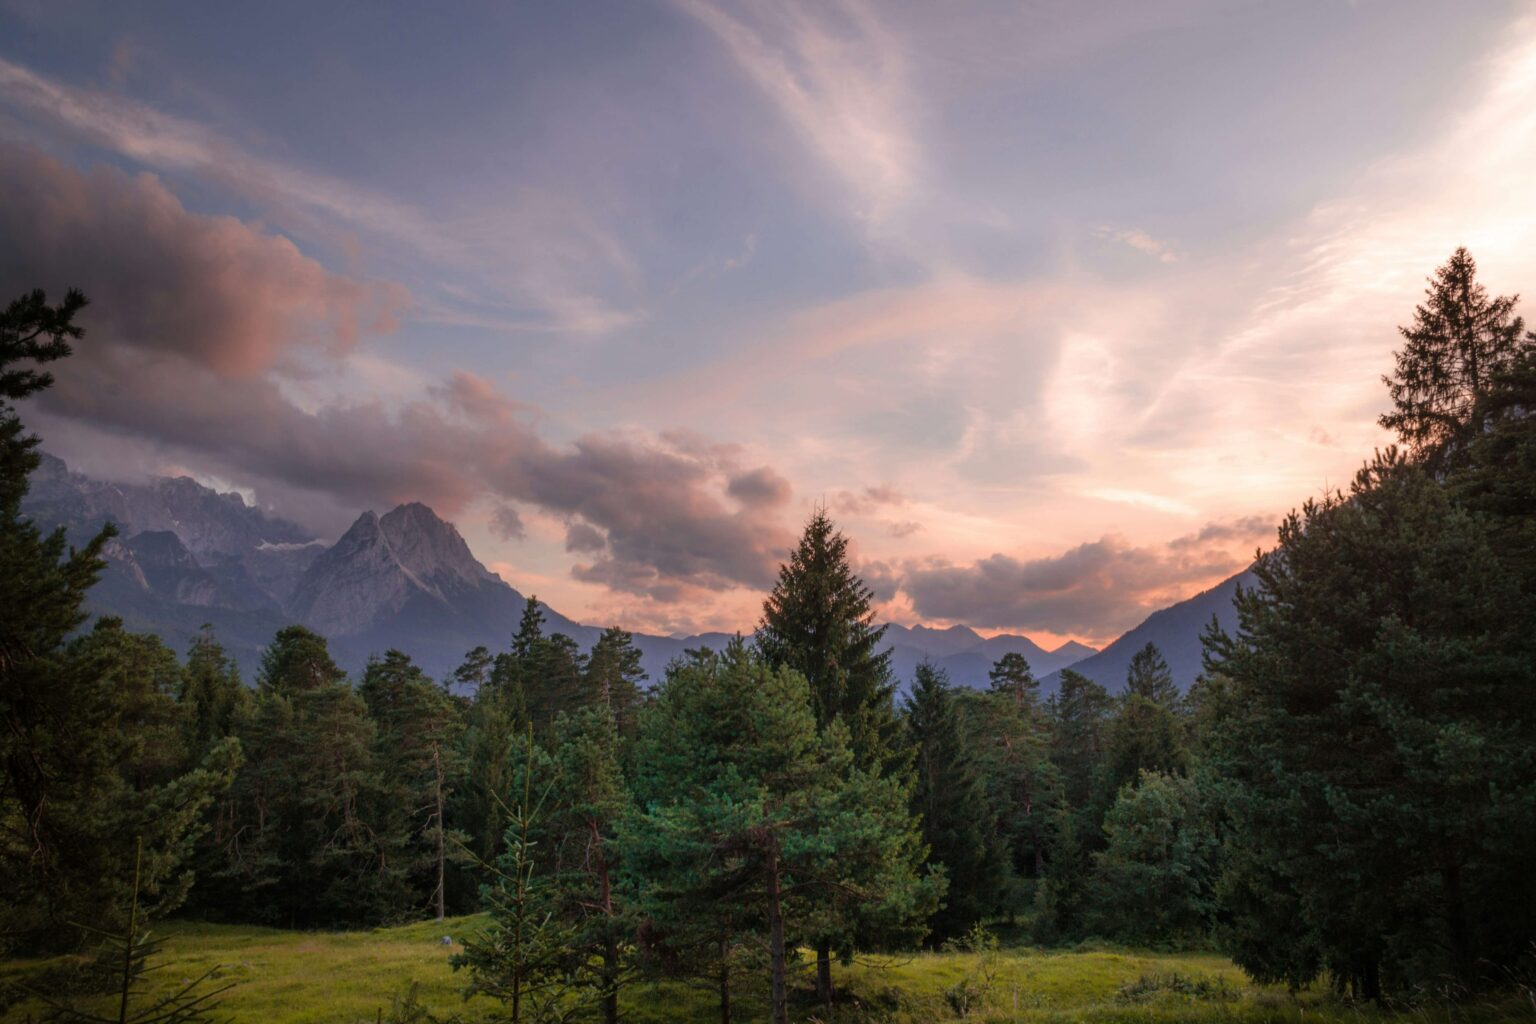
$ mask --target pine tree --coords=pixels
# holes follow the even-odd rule
[[[962,729],[985,789],[994,841],[1006,854],[1009,877],[1008,890],[1001,895],[1001,905],[1010,918],[1025,906],[1026,896],[1024,880],[1041,876],[1052,815],[1063,799],[1060,771],[1049,758],[1049,732],[1044,712],[1027,688],[1025,701],[1018,700],[1018,689],[1006,687],[986,692],[956,691],[955,696]]]
[[[233,734],[236,721],[250,706],[251,694],[240,678],[238,668],[215,638],[212,627],[205,625],[194,638],[189,649],[177,697],[185,722],[185,743],[189,751],[199,756],[211,749],[217,742]]]
[[[515,740],[513,761],[516,765],[501,852],[492,869],[493,881],[482,888],[482,902],[490,918],[490,925],[464,942],[464,951],[451,957],[452,968],[467,970],[472,978],[465,998],[485,994],[505,1005],[509,1024],[540,1024],[568,1020],[575,1009],[573,977],[577,969],[576,930],[560,913],[559,892],[552,875],[541,866],[540,837],[546,826],[547,805],[554,783],[555,767],[529,734]]]
[[[638,809],[624,829],[625,858],[638,880],[653,947],[690,947],[729,940],[709,925],[700,928],[690,913],[713,902],[721,918],[761,939],[770,954],[770,1021],[787,1024],[787,963],[799,936],[826,932],[825,916],[835,900],[856,900],[890,928],[929,912],[937,887],[909,868],[922,852],[906,812],[904,786],[856,765],[840,723],[818,734],[805,679],[792,669],[772,669],[738,644],[718,658],[696,658],[674,670],[642,717],[636,752],[635,790]]]
[[[232,791],[231,829],[219,885],[231,893],[226,912],[240,919],[291,927],[379,922],[391,912],[402,866],[390,862],[373,818],[379,807],[376,729],[366,706],[331,659],[324,638],[295,625],[280,630],[263,655],[260,685],[252,711],[236,731],[248,757]]]
[[[903,714],[915,773],[911,808],[920,819],[923,838],[929,849],[929,864],[942,865],[949,882],[947,903],[933,916],[931,940],[936,944],[960,936],[997,908],[997,898],[1005,888],[1006,872],[1003,852],[995,839],[985,788],[966,745],[950,684],[943,671],[926,662],[919,665]]]
[[[1119,702],[1106,730],[1104,755],[1099,783],[1101,804],[1106,808],[1115,802],[1122,787],[1136,785],[1143,772],[1185,775],[1189,767],[1189,755],[1183,735],[1183,726],[1168,707],[1137,692],[1128,692]]]
[[[1094,910],[1091,916],[1094,934],[1129,942],[1144,943],[1204,940],[1214,919],[1217,854],[1215,834],[1204,815],[1194,783],[1187,777],[1148,772],[1121,790],[1104,819],[1106,849],[1094,855]]]
[[[1100,792],[1100,776],[1105,745],[1106,722],[1113,702],[1103,687],[1071,669],[1063,669],[1059,689],[1048,702],[1047,710],[1051,732],[1051,759],[1061,771],[1065,801],[1078,813],[1090,809]]]
[[[988,673],[992,692],[1006,694],[1024,713],[1034,713],[1038,708],[1039,681],[1035,679],[1027,660],[1021,653],[1008,652],[995,662]]]
[[[845,724],[857,764],[887,773],[902,771],[893,684],[889,672],[889,651],[883,648],[885,626],[875,626],[871,590],[853,571],[847,558],[847,541],[822,509],[813,515],[788,563],[781,566],[777,583],[764,603],[764,615],[754,639],[758,650],[770,665],[797,670],[809,683],[811,705],[818,728],[825,729],[836,720]],[[831,952],[833,944],[850,945],[857,925],[850,921],[835,924],[832,933],[817,940],[818,994],[824,1003],[832,999]]]
[[[1425,303],[1416,308],[1414,324],[1399,329],[1406,343],[1396,355],[1395,374],[1385,377],[1395,408],[1379,419],[1382,426],[1395,431],[1416,458],[1448,458],[1484,425],[1474,420],[1475,410],[1496,376],[1511,369],[1522,339],[1523,321],[1514,311],[1518,296],[1491,297],[1476,278],[1476,263],[1466,248],[1458,248],[1429,282]]]

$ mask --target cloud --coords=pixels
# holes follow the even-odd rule
[[[922,618],[961,622],[977,627],[1049,631],[1054,634],[1110,638],[1132,627],[1152,612],[1186,597],[1192,588],[1210,585],[1239,571],[1251,561],[1251,554],[1235,554],[1232,544],[1266,535],[1273,529],[1267,520],[1256,517],[1231,522],[1209,524],[1198,532],[1158,546],[1136,546],[1113,534],[1072,548],[1058,555],[1025,560],[998,553],[966,566],[941,562],[909,566],[901,581],[901,590],[909,596],[914,611]]]
[[[885,507],[898,507],[907,504],[907,497],[889,484],[866,486],[862,491],[857,492],[845,490],[838,492],[833,501],[834,508],[841,513],[853,516],[868,516]]]
[[[1117,242],[1143,253],[1163,263],[1178,263],[1178,257],[1170,245],[1142,231],[1134,229],[1117,229],[1102,225],[1094,232],[1097,237]]]
[[[770,467],[764,466],[732,477],[728,484],[728,493],[744,505],[758,507],[770,507],[782,505],[789,501],[792,491],[790,482]]]
[[[500,504],[495,507],[491,515],[490,526],[492,533],[500,539],[508,541],[525,539],[527,535],[526,527],[518,510],[510,505]]]
[[[577,522],[570,525],[567,530],[564,549],[568,552],[584,552],[589,553],[603,551],[607,546],[606,538],[600,532],[589,525],[584,523]]]
[[[592,198],[569,195],[558,186],[520,182],[497,193],[494,203],[467,201],[464,209],[427,210],[384,192],[263,156],[206,126],[116,94],[68,86],[0,57],[0,103],[38,120],[49,133],[97,146],[164,173],[188,175],[254,203],[297,234],[355,249],[357,235],[426,257],[457,278],[457,285],[418,296],[417,317],[452,324],[473,324],[498,330],[547,330],[599,335],[635,322],[643,315],[632,295],[638,268],[621,241],[594,217]]]
[[[792,3],[729,8],[706,0],[676,0],[678,6],[720,40],[731,58],[856,199],[858,212],[873,225],[881,225],[907,201],[917,184],[919,153],[904,116],[914,103],[906,85],[907,69],[902,47],[867,5],[859,0],[835,0],[814,4]]]
[[[687,594],[766,586],[789,539],[776,515],[789,486],[771,466],[738,473],[739,450],[691,435],[589,434],[558,446],[539,435],[529,410],[474,374],[453,372],[412,399],[329,395],[314,401],[309,389],[320,369],[344,370],[344,354],[371,333],[387,330],[403,296],[396,288],[334,274],[261,226],[186,211],[156,179],[106,170],[84,175],[33,153],[0,148],[0,287],[79,284],[94,301],[82,320],[89,333],[37,403],[48,443],[65,458],[99,449],[105,438],[139,438],[149,461],[201,466],[202,472],[247,484],[267,503],[321,512],[334,529],[361,508],[421,499],[451,517],[483,497],[498,503],[491,528],[515,537],[522,525],[511,504],[529,504],[583,526],[567,535],[578,551],[607,550],[595,563],[572,571],[577,577],[666,602]],[[738,508],[726,497],[734,479]]]
[[[155,178],[103,167],[84,175],[32,150],[0,145],[0,186],[6,193],[0,204],[0,282],[13,293],[32,286],[81,287],[94,302],[88,318],[94,328],[126,346],[182,357],[222,377],[249,377],[275,368],[297,350],[317,349],[334,356],[351,349],[363,333],[390,332],[409,299],[402,287],[336,275],[302,253],[288,240],[232,218],[192,214]],[[87,344],[80,358],[92,358]]]

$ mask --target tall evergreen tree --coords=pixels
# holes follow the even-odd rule
[[[889,651],[884,648],[885,627],[874,625],[871,590],[853,571],[847,558],[847,540],[822,510],[811,518],[790,560],[780,568],[778,582],[764,603],[764,614],[756,636],[756,646],[770,665],[791,668],[807,679],[817,727],[824,728],[833,720],[843,720],[850,731],[855,756],[861,765],[885,769],[894,764],[893,752],[899,733],[894,710],[894,686],[889,675]]]
[[[236,721],[250,706],[251,693],[241,680],[237,666],[216,639],[210,626],[205,625],[194,638],[189,649],[176,700],[182,706],[185,725],[184,741],[189,753],[199,757],[221,740],[233,734]]]
[[[1256,563],[1259,588],[1238,595],[1238,634],[1213,630],[1207,642],[1211,664],[1234,688],[1208,756],[1225,779],[1226,807],[1237,841],[1222,885],[1236,959],[1257,978],[1305,984],[1323,971],[1367,998],[1426,977],[1451,977],[1468,986],[1482,985],[1521,955],[1536,927],[1529,851],[1536,842],[1536,662],[1518,580],[1492,549],[1486,521],[1454,506],[1447,489],[1431,473],[1389,452],[1361,471],[1349,493],[1310,503],[1282,524],[1279,548]]]
[[[1395,409],[1380,418],[1381,425],[1397,432],[1416,458],[1449,456],[1483,427],[1473,419],[1475,410],[1496,376],[1512,368],[1522,341],[1523,321],[1514,311],[1518,296],[1491,297],[1476,277],[1476,263],[1466,248],[1458,248],[1430,280],[1425,302],[1416,308],[1413,324],[1399,329],[1406,343],[1396,354],[1396,372],[1385,377]]]
[[[1071,669],[1063,669],[1059,689],[1048,701],[1047,710],[1051,732],[1051,759],[1062,773],[1063,792],[1066,802],[1078,813],[1091,807],[1099,793],[1107,721],[1113,701],[1103,687]]]
[[[376,729],[374,760],[379,772],[373,787],[372,824],[390,874],[398,880],[399,894],[394,901],[400,909],[430,905],[440,920],[446,914],[446,880],[449,857],[457,858],[463,839],[457,833],[450,839],[445,810],[460,771],[457,754],[462,722],[457,704],[401,651],[391,650],[368,663],[358,693],[365,702]]]
[[[836,722],[818,734],[805,679],[792,669],[772,669],[738,645],[718,659],[697,658],[674,671],[643,715],[636,753],[635,791],[639,809],[625,829],[624,854],[640,883],[642,906],[660,930],[676,918],[675,907],[700,907],[707,898],[718,904],[725,919],[751,928],[769,950],[771,1022],[787,1024],[788,962],[799,938],[827,931],[826,909],[839,899],[856,900],[891,926],[927,915],[936,886],[917,877],[910,866],[922,853],[905,808],[906,791],[898,781],[856,766],[848,746],[846,728]],[[680,938],[697,941],[698,932],[686,925]]]
[[[641,651],[634,645],[632,634],[616,627],[605,630],[593,646],[586,661],[584,687],[585,699],[609,710],[621,736],[632,737],[636,726],[638,709],[643,698],[642,685],[647,677],[641,663]]]
[[[907,730],[915,776],[911,807],[921,822],[922,835],[929,850],[929,864],[941,864],[949,880],[947,902],[931,919],[931,939],[935,944],[960,936],[995,910],[1006,879],[1004,853],[997,842],[983,784],[965,740],[949,681],[944,671],[925,662],[918,666],[911,693],[905,704],[903,719]]]
[[[889,652],[883,645],[885,626],[875,626],[871,590],[853,571],[847,556],[847,540],[822,509],[812,516],[766,601],[755,641],[758,650],[771,666],[792,668],[808,681],[813,714],[820,730],[840,721],[849,732],[854,758],[861,767],[887,772],[901,771],[899,731],[889,670]],[[851,921],[835,924],[834,933],[817,939],[818,993],[824,1002],[832,999],[831,955],[834,944],[850,945],[855,925]]]
[[[1154,643],[1149,642],[1133,656],[1127,670],[1126,694],[1139,696],[1172,712],[1179,708],[1180,694],[1170,669],[1161,652]]]
[[[27,434],[13,404],[51,385],[52,377],[39,366],[66,357],[83,330],[73,322],[86,300],[74,290],[56,307],[38,290],[11,303],[0,316],[0,772],[0,944],[28,950],[65,948],[82,940],[81,922],[117,928],[138,837],[144,838],[141,907],[156,914],[172,910],[184,897],[189,878],[184,869],[207,802],[227,785],[239,759],[238,744],[218,743],[188,769],[174,697],[180,671],[159,642],[127,633],[113,619],[71,639],[86,620],[82,602],[104,566],[100,556],[113,532],[109,527],[78,551],[69,549],[62,529],[45,536],[20,513],[28,476],[37,465],[36,438]]]
[[[629,792],[620,766],[618,727],[608,707],[594,704],[557,717],[552,746],[556,772],[550,803],[550,835],[560,912],[572,926],[572,949],[584,959],[583,967],[576,972],[576,982],[595,991],[605,1024],[619,1022],[619,990],[633,970],[629,939],[633,929],[632,915],[621,881],[621,845],[616,841],[620,822],[630,810]]]
[[[379,922],[390,915],[399,880],[372,818],[377,809],[376,729],[365,704],[330,657],[324,639],[300,626],[282,628],[264,653],[255,708],[236,733],[247,751],[247,764],[235,781],[229,835],[220,837],[226,855],[219,885],[232,893],[224,912],[238,918],[291,927]]]

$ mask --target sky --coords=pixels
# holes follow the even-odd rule
[[[1377,426],[1397,340],[1434,268],[1465,244],[1494,293],[1536,287],[1536,5],[1510,2],[1151,0],[1118,3],[625,0],[618,2],[127,4],[0,0],[0,288],[87,291],[86,338],[23,417],[71,467],[112,480],[185,473],[336,538],[361,511],[419,499],[453,521],[489,568],[574,619],[654,632],[751,629],[780,562],[816,507],[839,522],[885,618],[1100,643],[1246,566],[1288,509],[1347,481],[1386,436]]]

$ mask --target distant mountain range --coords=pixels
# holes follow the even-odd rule
[[[1202,649],[1200,637],[1214,617],[1229,633],[1236,627],[1236,613],[1233,602],[1238,586],[1253,588],[1258,581],[1249,569],[1212,588],[1157,612],[1098,652],[1066,666],[1117,693],[1122,691],[1132,656],[1151,642],[1159,648],[1181,690],[1188,688],[1202,671]],[[1049,692],[1059,687],[1060,673],[1058,669],[1042,677],[1042,688]]]
[[[505,650],[527,598],[479,562],[455,527],[421,503],[404,504],[381,516],[365,511],[334,545],[314,537],[296,524],[250,506],[236,493],[219,493],[188,478],[163,478],[137,485],[106,483],[73,472],[59,459],[44,455],[23,508],[41,527],[65,526],[72,542],[81,544],[110,520],[120,529],[107,551],[108,569],[88,600],[92,614],[120,616],[130,628],[157,633],[181,652],[204,623],[209,624],[249,678],[256,671],[261,651],[281,626],[301,622],[326,636],[340,665],[355,673],[372,654],[399,647],[437,678],[445,678],[474,646]],[[905,684],[924,659],[937,664],[960,686],[986,687],[991,665],[1006,652],[1021,653],[1050,692],[1061,669],[1070,666],[1117,690],[1131,654],[1151,638],[1162,648],[1181,685],[1187,685],[1199,671],[1199,631],[1214,612],[1229,623],[1232,581],[1158,613],[1101,652],[1073,641],[1051,651],[1018,634],[983,637],[967,627],[888,626],[893,673]],[[634,638],[649,676],[660,679],[667,663],[691,647],[723,647],[731,635],[711,633],[679,638],[636,633]],[[576,622],[545,606],[546,631],[565,633],[586,649],[602,629]]]

